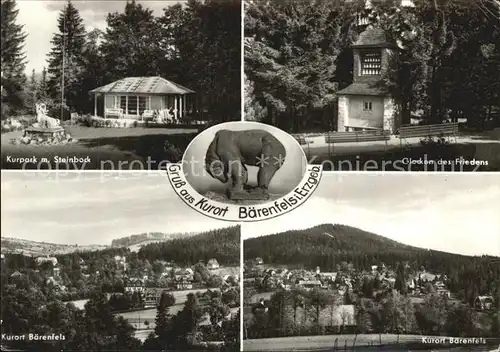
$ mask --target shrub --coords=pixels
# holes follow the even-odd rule
[[[439,135],[441,136],[435,137],[429,136],[425,138],[420,140],[420,144],[424,147],[435,148],[443,147],[444,146],[449,145],[449,143],[444,136],[445,135]]]
[[[179,148],[172,144],[167,141],[165,141],[164,149],[166,160],[170,161],[171,162],[177,162],[181,160],[183,155],[183,151]]]

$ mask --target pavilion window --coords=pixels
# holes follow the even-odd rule
[[[129,96],[128,99],[128,110],[127,114],[132,115],[137,115],[138,113],[138,97],[136,96]]]
[[[120,95],[119,100],[120,103],[119,108],[123,110],[121,111],[124,113],[126,113],[127,107],[127,97],[125,96],[121,96]]]
[[[379,52],[370,52],[363,54],[361,57],[361,75],[380,75],[381,73],[381,53]]]
[[[139,107],[139,115],[141,115],[144,111],[145,110],[150,110],[150,101],[149,97],[141,96],[138,97]]]

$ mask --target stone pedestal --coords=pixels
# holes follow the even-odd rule
[[[64,144],[76,141],[60,126],[47,128],[46,127],[30,126],[24,130],[24,134],[16,143],[22,144],[41,145],[45,145]]]
[[[49,128],[30,126],[24,130],[24,136],[27,136],[32,138],[34,137],[51,138],[56,137],[60,135],[64,135],[65,132],[63,128],[60,126]]]
[[[227,197],[231,200],[268,200],[271,196],[267,193],[253,189],[245,190],[236,192],[232,189],[228,189],[227,192]]]

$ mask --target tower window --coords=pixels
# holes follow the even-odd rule
[[[381,73],[381,53],[379,52],[368,52],[370,53],[366,53],[361,56],[361,75],[380,75]]]
[[[364,102],[364,111],[372,111],[372,102]]]

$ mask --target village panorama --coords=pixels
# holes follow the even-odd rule
[[[1,271],[2,279],[2,350],[16,349],[46,351],[75,350],[137,350],[186,349],[239,350],[240,328],[239,248],[240,244],[239,226],[235,226],[198,233],[146,233],[113,240],[110,245],[65,245],[2,237]]]
[[[469,257],[408,246],[359,229],[343,225],[322,224],[308,229],[291,231],[244,240],[245,265],[244,270],[244,348],[249,351],[304,347],[325,350],[348,347],[364,351],[391,346],[405,350],[425,344],[434,350],[450,347],[450,343],[474,345],[500,344],[494,338],[500,336],[499,314],[500,284],[500,257]]]

